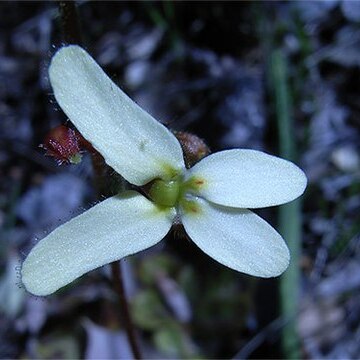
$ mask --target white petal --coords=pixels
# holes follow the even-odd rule
[[[48,295],[71,282],[85,273],[98,267],[147,248],[156,244],[166,235],[170,228],[175,214],[175,210],[161,211],[151,202],[141,195],[133,191],[129,191],[122,194],[108,199],[96,205],[87,211],[56,229],[36,245],[25,260],[22,269],[22,281],[28,291],[36,295]]]
[[[209,200],[218,204],[235,207],[244,208],[254,208],[265,207],[283,204],[293,200],[298,197],[304,192],[307,183],[307,179],[303,171],[291,162],[259,151],[243,149],[233,149],[212,154],[202,160],[189,170],[188,175],[202,180],[203,184],[198,190],[198,194]]]
[[[112,81],[88,53],[78,46],[72,45],[60,49],[52,59],[49,71],[50,81],[54,91],[55,98],[65,113],[81,133],[103,156],[109,165],[131,183],[138,185],[142,185],[157,177],[166,177],[169,171],[182,169],[184,165],[181,147],[174,135],[135,103],[121,90]]]
[[[183,214],[182,221],[186,231],[193,241],[198,245],[200,249],[219,262],[237,271],[260,277],[274,277],[280,275],[288,266],[290,257],[288,248],[282,238],[268,223],[252,212],[245,209],[231,208],[209,203],[205,200],[198,198],[194,203],[192,208],[194,212],[188,211]]]

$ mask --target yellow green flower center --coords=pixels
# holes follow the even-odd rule
[[[155,180],[151,186],[149,193],[150,198],[157,204],[163,206],[167,206],[171,207],[176,204],[179,196],[180,190],[180,182],[177,180],[166,181],[161,179],[157,179],[159,180]]]
[[[174,176],[171,180],[157,179],[153,181],[148,192],[149,196],[154,203],[160,206],[171,207],[179,205],[186,211],[194,212],[194,206],[193,201],[189,201],[186,197],[186,194],[191,193],[197,193],[205,184],[205,180],[197,177],[192,177],[185,181],[183,179],[181,176]],[[188,205],[192,204],[192,206]]]

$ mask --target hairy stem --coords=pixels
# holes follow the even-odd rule
[[[82,39],[79,19],[76,7],[76,1],[59,1],[58,3],[61,22],[62,33],[63,35],[63,39],[66,44],[75,44],[82,45]]]
[[[132,351],[135,359],[142,359],[141,355],[137,341],[133,324],[128,303],[126,296],[123,279],[122,273],[122,269],[120,261],[115,262],[111,263],[111,267],[112,275],[113,286],[118,296],[119,301],[119,305],[122,310],[122,315],[125,328]]]

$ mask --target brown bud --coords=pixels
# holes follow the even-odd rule
[[[180,143],[184,154],[185,163],[187,168],[191,167],[196,163],[209,154],[210,154],[210,150],[204,141],[197,136],[193,134],[187,132],[179,131],[175,131],[174,134]]]
[[[44,143],[39,146],[46,150],[45,155],[54,157],[58,164],[69,163],[77,164],[81,161],[81,157],[79,142],[80,137],[76,131],[63,125],[59,125],[49,131],[44,140]]]

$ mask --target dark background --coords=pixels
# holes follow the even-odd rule
[[[360,358],[360,241],[359,76],[360,54],[360,1],[297,2],[77,2],[85,47],[113,79],[143,107],[172,129],[190,131],[204,139],[213,151],[236,147],[257,149],[292,159],[305,171],[309,180],[307,192],[295,206],[264,209],[257,212],[284,235],[292,251],[292,266],[281,278],[264,280],[240,274],[217,264],[180,235],[171,235],[157,247],[127,259],[123,264],[127,289],[144,356],[150,358]],[[36,240],[96,201],[90,159],[86,156],[79,166],[57,166],[39,147],[48,131],[67,120],[52,98],[47,73],[50,58],[63,41],[56,2],[0,2],[0,358],[125,358],[130,356],[122,322],[117,320],[118,306],[108,282],[109,272],[104,268],[92,272],[52,296],[37,299],[22,289],[19,271],[22,261]]]

